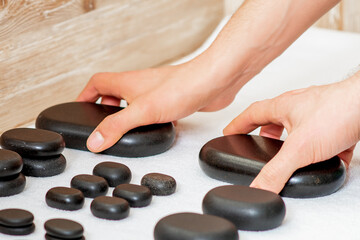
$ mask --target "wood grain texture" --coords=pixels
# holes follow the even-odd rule
[[[163,0],[151,1],[129,0],[0,0],[0,101],[2,105],[0,109],[0,132],[10,128],[30,122],[45,108],[58,103],[74,100],[91,76],[97,72],[131,70],[155,66],[187,54],[199,47],[215,28],[223,16],[223,1],[217,0]]]

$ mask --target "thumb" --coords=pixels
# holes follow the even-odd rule
[[[95,152],[100,152],[114,145],[125,133],[134,128],[144,125],[148,124],[145,119],[150,120],[145,115],[144,108],[140,108],[135,104],[130,104],[129,106],[122,110],[114,114],[107,116],[96,128],[89,137],[87,141],[87,146],[90,151]]]
[[[291,136],[289,136],[278,153],[265,165],[257,176],[253,181],[250,186],[251,187],[258,188],[266,190],[271,191],[278,194],[282,190],[286,183],[295,171],[299,168],[304,166],[303,164],[304,162],[300,154],[297,150],[299,149],[298,146]]]

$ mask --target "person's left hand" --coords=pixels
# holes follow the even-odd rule
[[[248,133],[262,125],[260,135],[277,139],[281,137],[284,128],[288,131],[288,136],[279,152],[270,162],[266,164],[250,186],[279,193],[293,173],[299,168],[318,162],[326,160],[336,155],[340,157],[348,167],[352,158],[354,147],[359,140],[360,130],[360,71],[357,74],[345,81],[328,85],[312,87],[288,92],[275,98],[254,103],[230,123],[224,130],[225,135],[241,133]]]

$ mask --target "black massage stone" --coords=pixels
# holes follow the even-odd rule
[[[285,204],[280,196],[272,192],[240,185],[231,185],[227,186],[223,186],[212,189],[206,194],[203,200],[202,207],[204,213],[214,215],[225,218],[234,223],[237,228],[241,230],[259,231],[272,229],[280,226],[285,216]]]
[[[248,186],[257,175],[265,164],[273,158],[281,148],[283,141],[273,139],[259,136],[239,134],[237,135],[224,136],[212,140],[205,144],[200,152],[200,166],[207,175],[213,178],[223,181],[235,184]],[[280,194],[285,197],[300,198],[307,198],[324,196],[336,192],[343,184],[346,178],[346,169],[344,163],[337,156],[328,160],[298,169],[291,177]]]
[[[8,227],[1,225],[0,226],[0,232],[4,234],[18,236],[28,235],[34,232],[35,228],[35,226],[33,223],[27,226],[17,227]]]
[[[34,219],[34,217],[32,213],[26,210],[20,209],[2,209],[4,210],[0,210],[0,225],[1,225],[9,227],[19,227],[28,226],[32,224]]]
[[[23,158],[23,164],[24,162],[22,173],[27,176],[40,177],[48,177],[57,175],[65,171],[66,165],[66,158],[62,155],[63,154],[51,157],[36,158]]]
[[[93,215],[99,218],[107,219],[112,220],[119,220],[128,217],[130,209],[129,204],[126,200],[121,198],[115,197],[103,196],[99,196],[94,199],[91,204],[91,211]]]
[[[54,239],[69,239],[73,240],[82,239],[84,230],[82,226],[82,225],[77,222],[71,220],[65,219],[61,219],[57,218],[59,219],[51,219],[45,222],[44,226],[48,236],[53,238]]]
[[[106,179],[110,187],[115,187],[118,185],[125,183],[129,183],[131,179],[132,175],[130,169],[125,165],[120,163],[112,162],[103,162],[98,164],[94,167],[93,172],[94,175],[102,177]]]
[[[168,175],[163,174],[159,173],[149,173],[144,176],[141,180],[141,185],[148,187],[153,195],[162,196],[170,195],[175,192],[176,188],[176,182],[174,178]]]
[[[144,186],[131,184],[121,184],[116,187],[113,192],[113,196],[116,197],[122,198],[128,201],[131,207],[143,207],[147,206],[151,203],[152,197],[152,196],[151,192],[149,188]]]
[[[21,209],[3,209],[5,210],[0,210],[0,232],[9,235],[26,235],[30,234],[35,230],[35,226],[33,223],[34,218],[33,214],[28,211]]]
[[[23,191],[25,187],[26,183],[26,181],[25,177],[22,173],[12,176],[8,177],[0,178],[0,197],[9,196],[17,194]]]
[[[81,174],[76,176],[72,178],[71,183],[71,187],[79,190],[83,192],[84,196],[90,198],[94,198],[100,196],[106,195],[106,194],[108,190],[108,184],[104,178],[98,176],[85,174]]]
[[[12,129],[5,132],[1,135],[1,139],[0,143],[2,148],[14,151],[18,153],[23,157],[46,157],[51,156],[58,155],[64,150],[65,144],[63,137],[59,134],[55,132],[40,129],[22,128],[15,128],[17,129]]]
[[[5,177],[16,175],[20,173],[23,167],[23,163],[22,158],[19,154],[13,151],[8,150],[4,149],[0,149],[0,178]]]
[[[46,195],[46,201],[47,205],[53,208],[55,208],[65,210],[78,210],[82,208],[84,204],[84,197],[83,193],[79,190],[74,188],[62,187],[54,187],[49,190]]]
[[[156,225],[154,231],[154,239],[157,240],[238,240],[239,238],[238,232],[235,226],[229,221],[223,218],[218,217],[210,215],[193,213],[177,213],[165,217],[160,220]]]
[[[67,147],[82,150],[87,150],[86,143],[87,139],[99,123],[106,117],[123,109],[120,107],[84,102],[71,102],[54,106],[47,109],[40,113],[36,121],[36,128],[51,130],[59,133],[64,137]],[[162,124],[156,124],[135,128],[127,133],[112,147],[101,153],[112,155],[126,157],[142,157],[149,156],[161,153],[170,148],[174,141],[175,137],[175,129],[172,123],[166,123]]]

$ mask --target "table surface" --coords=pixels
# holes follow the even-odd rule
[[[153,229],[158,220],[167,215],[179,212],[194,212],[201,213],[201,203],[204,196],[211,188],[227,184],[207,177],[201,170],[198,163],[198,154],[200,149],[207,141],[222,135],[222,129],[243,110],[254,101],[274,97],[289,90],[338,81],[343,79],[360,64],[360,34],[355,34],[312,28],[294,43],[286,52],[273,62],[241,90],[233,103],[225,109],[214,113],[196,113],[178,122],[176,141],[170,150],[160,155],[143,158],[122,158],[96,154],[75,150],[65,149],[64,154],[68,162],[65,172],[57,176],[46,178],[38,178],[28,177],[24,192],[15,196],[0,198],[0,208],[23,208],[31,211],[35,216],[36,231],[32,235],[21,237],[13,237],[0,234],[0,239],[43,239],[44,233],[43,223],[50,218],[68,218],[79,222],[84,226],[86,239],[90,240],[107,239],[153,239]],[[133,176],[131,183],[139,184],[143,175],[152,172],[164,173],[174,177],[178,184],[177,190],[173,195],[161,197],[154,196],[150,206],[143,208],[132,208],[128,218],[118,221],[101,220],[93,216],[90,211],[91,199],[86,199],[84,207],[80,211],[71,212],[54,209],[47,206],[44,199],[48,189],[57,186],[69,186],[71,178],[78,174],[91,174],[94,166],[103,161],[112,161],[124,163],[132,170]],[[358,146],[348,172],[345,185],[337,192],[329,196],[312,199],[296,199],[284,198],[287,209],[285,220],[281,226],[273,230],[258,232],[239,231],[240,239],[306,239],[359,239],[360,227],[360,150]],[[195,53],[181,60],[184,61],[203,51],[217,34],[217,30],[207,42]],[[111,195],[113,189],[111,187],[107,195]],[[258,134],[257,129],[253,134]],[[219,28],[225,23],[225,19]]]

